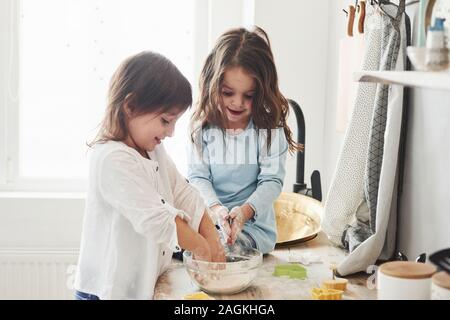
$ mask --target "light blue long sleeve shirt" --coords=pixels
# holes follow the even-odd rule
[[[283,128],[271,130],[271,145],[267,151],[267,130],[261,130],[257,131],[251,119],[246,129],[238,134],[231,134],[216,127],[206,127],[201,133],[201,149],[191,144],[189,154],[188,179],[201,193],[205,201],[206,205],[210,207],[215,204],[221,204],[230,210],[234,207],[248,203],[255,211],[254,217],[246,222],[243,229],[254,239],[258,249],[263,253],[267,253],[273,250],[276,242],[276,224],[273,203],[281,192],[285,173],[285,167],[288,145]]]

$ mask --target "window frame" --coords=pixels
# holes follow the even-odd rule
[[[0,77],[0,192],[85,192],[88,179],[52,178],[32,178],[20,177],[19,170],[20,161],[19,146],[19,127],[20,121],[19,117],[20,93],[19,83],[20,65],[20,24],[21,0],[5,0],[0,2],[0,22],[1,30],[6,30],[0,36],[0,48],[6,48],[0,56],[0,70],[6,70]],[[196,51],[194,55],[194,75],[196,79],[202,62],[201,57],[206,54],[208,38],[208,28],[209,0],[195,0],[195,23],[194,27],[195,33],[194,40]]]
[[[6,50],[2,50],[3,54],[0,60],[0,69],[5,70],[0,79],[0,118],[2,122],[0,129],[0,189],[15,190],[15,181],[18,174],[18,142],[19,132],[18,123],[19,119],[18,100],[18,88],[19,54],[13,54],[19,47],[19,40],[18,35],[20,6],[19,1],[7,0],[0,2],[0,13],[1,29],[6,31],[1,34],[0,43],[0,47],[6,48]]]
[[[0,4],[0,30],[7,31],[0,34],[0,48],[7,48],[0,51],[0,70],[11,70],[11,72],[0,72],[0,193],[15,192],[54,192],[58,193],[73,192],[86,192],[87,179],[58,179],[52,178],[44,179],[24,178],[19,176],[19,102],[18,98],[20,94],[19,82],[20,38],[20,0],[2,0]],[[255,0],[236,0],[231,2],[227,0],[195,0],[195,23],[194,28],[195,36],[194,40],[196,51],[193,58],[194,68],[194,80],[192,84],[194,95],[197,89],[197,81],[201,68],[209,50],[213,45],[220,34],[227,29],[242,25],[248,26],[254,24]],[[17,54],[8,54],[10,50],[15,50]]]

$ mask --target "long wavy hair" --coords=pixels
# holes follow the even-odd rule
[[[128,58],[118,67],[111,79],[109,87],[107,107],[96,137],[87,145],[91,147],[97,143],[103,143],[107,141],[123,141],[128,137],[129,133],[127,117],[124,106],[128,104],[133,116],[137,116],[154,112],[163,113],[175,109],[182,111],[187,109],[192,103],[192,90],[189,82],[172,62],[162,55],[154,52],[145,51]]]
[[[291,153],[302,150],[302,146],[296,143],[292,137],[292,133],[287,123],[289,108],[288,102],[279,90],[277,73],[269,39],[265,31],[258,26],[252,31],[242,28],[231,29],[220,36],[211,52],[207,57],[201,72],[199,84],[200,90],[199,98],[191,118],[191,141],[198,146],[198,133],[207,126],[216,126],[222,129],[226,128],[227,118],[221,108],[221,90],[225,72],[233,67],[242,67],[255,81],[256,85],[252,103],[252,118],[257,130],[283,128]],[[267,147],[270,148],[271,140],[271,130],[267,130]]]

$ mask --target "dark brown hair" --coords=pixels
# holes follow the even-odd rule
[[[244,28],[231,29],[220,36],[211,52],[208,56],[201,72],[199,84],[200,88],[199,99],[191,119],[191,140],[197,144],[197,131],[202,129],[209,125],[213,125],[223,129],[227,120],[220,108],[220,92],[225,72],[229,69],[235,67],[241,67],[255,80],[256,86],[252,104],[252,118],[257,129],[270,129],[283,128],[289,147],[290,152],[300,151],[302,147],[293,140],[291,131],[287,124],[287,118],[289,111],[288,101],[281,93],[278,86],[278,78],[270,43],[266,33],[261,27],[255,27],[255,31],[250,31]],[[267,145],[269,149],[271,142],[271,131],[268,130]]]
[[[140,115],[154,112],[161,113],[167,112],[172,109],[185,110],[192,104],[192,92],[191,87],[188,81],[171,61],[160,54],[152,52],[142,52],[126,59],[118,68],[112,77],[110,83],[108,95],[108,102],[104,117],[97,135],[93,141],[87,145],[91,147],[96,143],[110,141],[124,141],[128,136],[128,132],[127,119],[124,106],[128,104],[134,117]]]

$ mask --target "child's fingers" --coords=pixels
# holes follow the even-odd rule
[[[225,235],[225,237],[229,237],[231,233],[231,228],[228,226],[224,226],[223,229],[223,231]]]
[[[237,223],[233,223],[235,224],[232,224],[231,229],[231,233],[230,235],[231,239],[231,243],[234,244],[237,238],[237,234],[241,231],[240,230]]]
[[[222,252],[217,254],[213,257],[212,262],[219,262],[221,263],[226,262],[226,258],[224,252]]]
[[[212,260],[212,262],[225,262],[225,249],[222,243],[218,240],[211,244]]]
[[[194,249],[193,254],[194,259],[200,261],[211,261],[211,252],[206,248],[200,247],[198,247]]]
[[[231,219],[235,219],[239,214],[241,210],[240,207],[234,207],[229,214],[229,216]]]
[[[230,214],[227,212],[226,214],[221,216],[221,220],[226,221],[226,222],[230,220],[231,218]]]
[[[221,226],[223,230],[226,234],[228,236],[229,236],[231,231],[231,227],[229,221],[226,219],[221,219]]]
[[[221,207],[221,208],[217,210],[219,211],[217,211],[220,217],[225,218],[227,217],[229,213],[227,208],[225,207]]]

